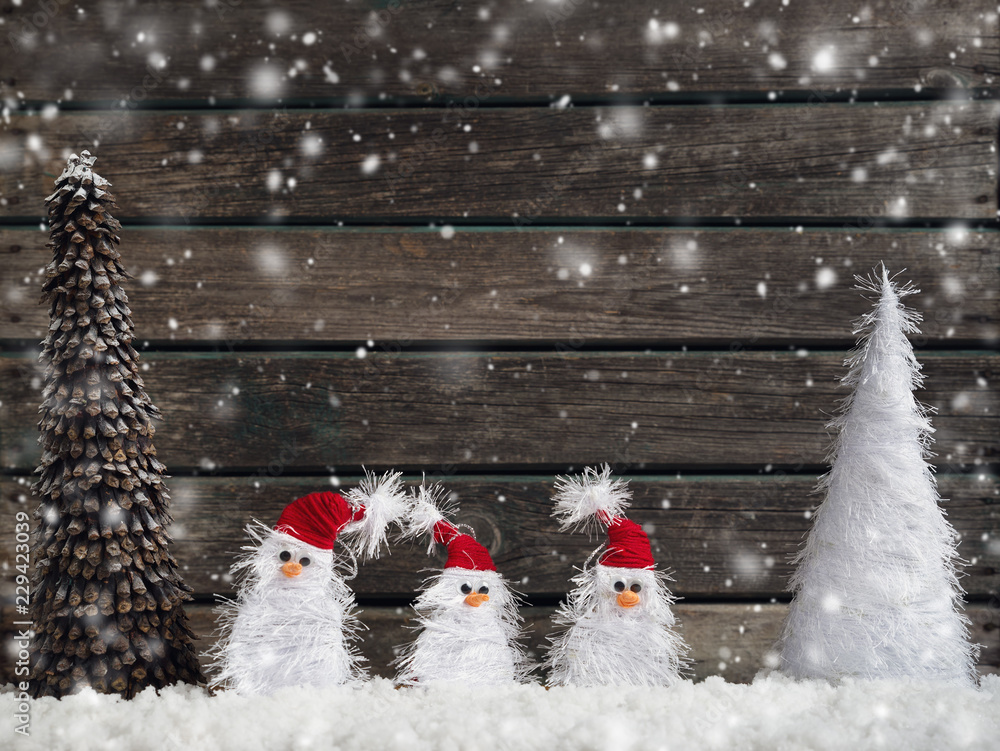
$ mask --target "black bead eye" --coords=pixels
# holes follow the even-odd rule
[[[304,557],[300,559],[299,563],[304,567],[310,565],[311,561],[308,557]]]
[[[460,588],[461,593],[467,595],[471,593],[472,589],[471,585],[467,583],[463,583]]]
[[[291,553],[288,551],[282,551],[279,555],[279,557],[282,562],[288,562],[291,558]]]
[[[638,583],[635,583],[631,585],[630,590],[633,592],[637,593],[641,591],[642,587],[642,585]]]
[[[482,586],[478,589],[478,593],[484,595],[488,594],[489,590],[489,589],[486,585]]]
[[[622,581],[616,581],[614,584],[615,591],[619,592],[623,592],[625,589],[625,583]]]

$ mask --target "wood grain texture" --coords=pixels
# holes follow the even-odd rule
[[[747,683],[771,662],[771,653],[787,609],[787,605],[766,603],[746,604],[688,604],[681,602],[674,606],[681,632],[691,649],[693,679],[699,681],[716,674],[730,682]],[[367,627],[360,645],[371,675],[394,678],[394,670],[390,665],[398,653],[398,648],[413,638],[409,608],[363,607],[358,616]],[[980,675],[1000,673],[1000,611],[996,606],[972,604],[966,610],[971,622],[971,640],[982,645],[978,668]],[[525,641],[532,662],[543,660],[547,644],[546,637],[553,632],[551,619],[554,608],[532,607],[521,610],[528,632]],[[216,641],[216,620],[212,605],[199,603],[185,606],[192,626],[199,639],[197,645],[204,654]],[[0,682],[9,681],[12,667],[5,651],[0,657]],[[3,611],[5,625],[14,620],[12,612],[7,607]],[[544,673],[537,671],[534,680],[544,680]],[[3,638],[9,639],[9,632],[0,631]],[[207,671],[208,681],[212,681],[212,671]],[[209,660],[202,656],[203,668]]]
[[[687,598],[783,597],[792,571],[789,562],[810,528],[809,515],[823,498],[814,494],[815,476],[780,475],[711,477],[634,477],[630,483],[635,495],[630,517],[645,526],[659,567],[673,572],[672,591]],[[440,478],[460,503],[459,521],[471,525],[503,574],[521,591],[534,598],[563,596],[573,573],[604,540],[584,534],[562,534],[551,516],[552,476],[445,477]],[[232,592],[229,567],[245,540],[244,527],[252,517],[273,525],[284,506],[296,498],[331,486],[325,477],[268,477],[264,476],[171,478],[174,550],[187,584],[199,595]],[[948,518],[961,535],[960,554],[967,562],[961,584],[970,595],[983,597],[1000,590],[1000,489],[994,476],[942,475],[940,481]],[[408,598],[424,578],[426,568],[444,565],[443,550],[429,557],[423,544],[394,544],[391,554],[364,566],[351,587],[362,596]],[[24,483],[11,479],[0,482],[3,497],[2,552],[12,558],[14,512],[32,511],[37,502]],[[357,477],[342,477],[343,488],[354,487]],[[409,476],[406,484],[419,483],[419,476]]]
[[[276,353],[272,355],[162,353],[143,357],[143,375],[152,400],[170,420],[157,429],[156,446],[167,466],[229,471],[280,464],[286,470],[368,465],[426,469],[580,464],[609,461],[631,466],[680,468],[686,471],[742,467],[757,471],[766,464],[797,467],[822,465],[831,440],[823,427],[845,393],[838,383],[844,372],[841,353],[771,352],[678,352],[634,354],[579,352],[474,354],[420,353],[384,354],[376,351],[361,360],[353,353]],[[945,467],[995,461],[999,444],[997,391],[991,387],[1000,358],[994,353],[922,352],[927,387],[918,396],[935,409],[937,465]],[[0,425],[0,463],[7,467],[33,468],[37,455],[36,407],[41,379],[31,358],[0,356]]]
[[[17,114],[3,128],[5,170],[0,178],[0,217],[38,214],[71,144],[92,147],[99,140],[97,170],[112,182],[121,207],[119,218],[219,219],[491,217],[525,227],[564,217],[656,219],[662,217],[822,217],[867,226],[876,218],[933,217],[988,220],[997,212],[996,145],[1000,102],[936,102],[908,104],[613,107],[479,109],[467,112],[437,109],[344,111],[242,110],[225,113],[141,111],[116,113],[65,113],[52,119]]]
[[[136,277],[127,290],[141,340],[179,342],[220,342],[222,350],[268,340],[356,344],[370,339],[405,346],[422,341],[562,341],[572,348],[599,341],[732,346],[843,344],[852,340],[850,321],[867,310],[868,303],[853,289],[855,273],[866,273],[884,260],[923,291],[908,303],[924,312],[922,343],[996,342],[1000,328],[1000,256],[996,232],[897,230],[881,231],[852,227],[835,230],[684,230],[678,229],[489,231],[459,228],[447,239],[437,230],[393,230],[373,228],[127,228],[122,246],[127,267]],[[36,303],[48,252],[43,250],[45,235],[37,230],[0,229],[0,317],[3,338],[40,341],[48,327],[47,309]]]
[[[309,3],[299,0],[281,3],[281,11],[262,0],[224,0],[208,5],[192,0],[159,0],[134,6],[117,3],[83,14],[59,2],[55,14],[36,17],[37,6],[4,1],[0,6],[5,19],[4,42],[14,47],[3,76],[3,95],[23,94],[28,100],[60,100],[69,85],[75,100],[174,100],[273,97],[314,99],[392,96],[528,98],[556,95],[664,94],[673,92],[807,90],[818,96],[840,89],[869,88],[958,87],[992,85],[998,70],[997,19],[994,6],[983,0],[938,0],[916,3],[877,1],[857,7],[836,3],[738,4],[720,0],[665,6],[652,0],[537,3],[503,0],[482,6],[447,0]],[[165,66],[149,68],[153,52],[162,55]],[[115,39],[138,39],[139,44],[111,44]],[[826,63],[816,57],[824,49],[831,55]],[[296,60],[304,65],[289,76]]]

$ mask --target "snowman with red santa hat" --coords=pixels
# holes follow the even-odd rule
[[[570,685],[669,686],[681,681],[688,664],[687,646],[675,630],[675,619],[670,607],[674,599],[665,585],[666,574],[656,571],[649,540],[640,526],[622,515],[632,497],[625,482],[611,476],[611,467],[605,464],[600,471],[588,467],[580,477],[557,477],[554,515],[561,520],[561,530],[599,525],[607,531],[608,541],[596,564],[573,578],[574,587],[553,620],[565,629],[553,639],[545,663],[549,670],[548,685]]]
[[[377,478],[369,472],[359,486],[344,495],[332,492],[311,493],[286,506],[273,530],[255,520],[246,529],[253,543],[231,569],[239,584],[237,599],[220,606],[222,637],[213,651],[218,682],[245,695],[267,694],[291,686],[326,687],[361,680],[366,676],[355,646],[359,624],[354,612],[354,597],[339,566],[346,558],[333,551],[339,536],[356,544],[361,558],[377,557],[389,525],[402,517],[408,507],[406,494],[402,491],[398,471]]]
[[[448,555],[444,568],[430,577],[414,603],[419,633],[395,663],[399,669],[396,682],[405,685],[426,685],[433,682],[459,682],[469,685],[496,685],[520,682],[528,672],[527,660],[518,639],[522,629],[517,596],[498,572],[486,548],[448,521],[443,506],[445,491],[438,485],[427,487],[423,485],[415,495],[404,534],[408,537],[431,536],[429,553],[436,543],[447,547]]]

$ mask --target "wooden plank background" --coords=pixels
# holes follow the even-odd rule
[[[12,167],[0,179],[0,190],[8,199],[0,216],[24,216],[21,195],[44,195],[66,159],[57,144],[101,141],[101,159],[120,166],[113,182],[124,215],[190,219],[303,218],[513,218],[519,227],[551,218],[775,217],[844,216],[863,223],[866,216],[993,219],[997,210],[995,148],[1000,107],[993,101],[908,103],[620,107],[445,109],[406,109],[398,111],[246,110],[224,116],[212,111],[134,111],[112,116],[72,112],[47,121],[44,114],[11,117],[9,132],[15,136],[41,131],[43,142],[35,152],[23,136],[7,146]]]
[[[497,0],[480,8],[440,0],[330,3],[178,0],[53,10],[0,0],[1,89],[10,108],[0,128],[0,557],[10,561],[14,513],[30,508],[40,374],[35,357],[48,315],[36,302],[46,257],[42,202],[68,153],[90,147],[119,198],[125,263],[136,278],[128,287],[148,390],[165,415],[155,442],[171,472],[176,556],[195,592],[191,620],[207,646],[212,641],[214,596],[233,593],[227,570],[250,517],[274,521],[284,504],[313,489],[356,484],[362,465],[438,477],[460,497],[462,515],[524,596],[531,651],[539,656],[554,608],[597,541],[558,532],[549,515],[553,474],[609,460],[635,488],[634,516],[649,532],[659,564],[673,572],[677,614],[694,653],[696,674],[747,682],[766,663],[788,601],[789,560],[809,528],[816,477],[823,470],[852,321],[868,308],[852,281],[882,262],[918,285],[924,332],[914,339],[928,382],[919,397],[935,409],[935,463],[948,517],[959,532],[973,638],[983,645],[980,671],[1000,671],[1000,491],[995,472],[1000,441],[996,380],[1000,327],[997,165],[999,40],[996,7],[983,1],[734,4],[717,0],[686,6]],[[408,604],[426,569],[443,559],[402,544],[355,579],[373,672],[382,675],[407,633]]]
[[[490,353],[462,354],[415,352],[360,358],[353,353],[292,352],[267,354],[153,353],[143,360],[150,394],[171,421],[157,432],[156,446],[169,466],[232,470],[265,465],[282,453],[294,453],[294,464],[304,470],[368,465],[416,468],[448,463],[509,469],[535,464],[553,467],[610,461],[658,467],[701,469],[759,469],[766,464],[811,468],[822,464],[830,443],[824,420],[842,397],[837,379],[842,373],[842,353],[755,352],[677,352]],[[1000,440],[989,416],[998,414],[996,393],[990,386],[998,360],[991,352],[928,352],[922,359],[929,383],[923,399],[936,408],[937,463],[995,462]],[[24,373],[31,359],[1,357],[0,383],[11,398],[0,406],[6,436],[0,459],[7,466],[32,466],[38,456],[33,395],[38,379]]]
[[[61,96],[69,80],[74,101],[116,101],[138,87],[134,100],[264,99],[278,95],[290,100],[371,97],[501,96],[511,100],[560,98],[564,93],[658,95],[677,93],[803,90],[821,93],[845,89],[993,86],[999,70],[996,5],[985,0],[953,0],[915,3],[878,0],[856,7],[839,3],[737,4],[722,0],[665,6],[654,0],[633,0],[626,10],[611,2],[524,3],[519,0],[497,0],[481,7],[462,7],[449,0],[315,3],[287,0],[279,9],[262,0],[222,0],[212,5],[165,0],[111,12],[76,12],[64,6],[43,24],[35,24],[31,5],[16,6],[8,0],[2,5],[8,32],[24,39],[26,51],[70,47],[75,54],[54,56],[40,66],[30,54],[12,58],[3,85],[30,100],[45,101]],[[108,36],[125,40],[114,57],[107,54]],[[156,68],[155,51],[170,63]]]
[[[138,280],[127,290],[141,338],[195,344],[221,342],[227,352],[250,341],[360,344],[369,339],[395,343],[402,351],[422,341],[477,341],[544,344],[563,342],[565,351],[575,351],[594,341],[679,347],[694,342],[731,351],[734,341],[745,347],[809,343],[842,348],[853,342],[847,322],[865,312],[868,303],[852,289],[853,277],[887,259],[920,281],[924,325],[919,344],[979,347],[997,338],[997,297],[1000,284],[996,231],[962,229],[868,229],[847,221],[836,229],[521,229],[452,228],[454,233],[426,228],[177,228],[145,227],[128,230],[129,269]],[[47,309],[36,305],[45,260],[35,250],[45,236],[37,230],[0,229],[0,317],[8,337],[36,343],[48,327]],[[497,273],[496,258],[504,258],[503,273]],[[752,272],[744,259],[754,257]]]

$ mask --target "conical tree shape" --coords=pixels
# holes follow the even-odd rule
[[[33,556],[37,570],[30,609],[35,631],[30,689],[35,696],[62,696],[85,686],[130,698],[145,687],[203,681],[182,604],[189,596],[168,550],[169,500],[162,478],[165,467],[154,455],[152,418],[158,416],[138,374],[138,355],[132,346],[133,326],[122,283],[129,277],[118,261],[119,223],[109,211],[116,207],[108,182],[91,170],[95,159],[87,152],[72,156],[48,199],[52,260],[47,267],[42,300],[50,302],[50,325],[40,358],[46,369],[39,427],[43,453],[34,492],[42,499],[36,514],[39,523]]]
[[[883,266],[878,277],[860,281],[860,289],[878,294],[874,309],[859,320],[855,333],[863,335],[846,363],[850,369],[842,382],[854,391],[844,401],[840,416],[829,424],[839,431],[830,458],[832,468],[820,481],[819,489],[826,494],[798,560],[791,587],[795,594],[778,644],[781,671],[796,677],[834,679],[850,676],[863,679],[908,678],[968,683],[974,681],[975,648],[970,645],[955,568],[957,536],[938,505],[939,493],[927,459],[932,430],[926,409],[912,395],[924,380],[906,334],[918,333],[919,314],[904,307],[900,298],[918,291],[908,285],[896,287]]]

